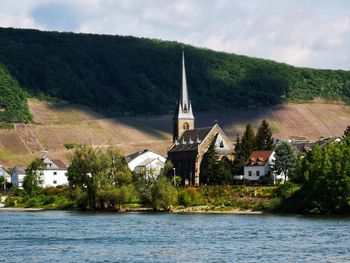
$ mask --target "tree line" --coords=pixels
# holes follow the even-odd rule
[[[6,82],[8,78],[17,80],[21,89],[30,95],[42,98],[53,98],[86,105],[108,115],[153,114],[167,114],[173,110],[181,82],[181,57],[182,47],[185,46],[186,67],[190,93],[194,109],[198,111],[221,109],[225,110],[250,106],[266,106],[281,103],[287,100],[310,100],[316,97],[342,100],[348,103],[350,96],[350,73],[345,71],[298,68],[277,62],[197,48],[175,42],[129,37],[51,32],[42,32],[37,30],[0,28],[0,62],[6,69],[7,78],[0,78],[0,89],[5,86],[13,88],[18,84]],[[11,105],[21,105],[21,111],[14,111],[16,118],[0,113],[8,121],[28,121],[29,115],[24,106],[25,100],[21,99],[7,103]]]

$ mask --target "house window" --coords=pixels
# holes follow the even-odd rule
[[[184,123],[183,128],[184,130],[188,130],[189,128],[189,124],[188,123]]]
[[[57,184],[57,180],[53,180],[53,184]]]
[[[220,141],[220,148],[224,148],[224,142],[222,141]]]
[[[252,171],[248,171],[248,176],[252,176]]]
[[[57,172],[53,172],[53,175],[57,175]]]
[[[260,171],[256,171],[256,176],[259,177],[260,175]]]

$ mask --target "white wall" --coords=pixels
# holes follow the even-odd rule
[[[273,160],[275,159],[275,153],[273,152],[264,166],[245,166],[244,169],[244,179],[247,180],[259,180],[261,176],[267,175],[271,169],[270,168],[271,165]],[[259,171],[260,171],[260,176],[256,176],[256,172]],[[249,171],[252,171],[252,176],[249,176]],[[271,174],[272,176],[272,171]]]
[[[135,167],[134,171],[137,173],[145,173],[144,176],[145,179],[153,179],[157,178],[160,174],[161,171],[164,167],[164,162],[160,161],[159,159],[155,159],[144,167],[139,166]]]
[[[67,170],[41,170],[43,171],[38,171],[42,181],[42,187],[54,187],[62,185],[68,185]]]
[[[261,176],[268,174],[269,169],[269,165],[268,163],[264,166],[245,166],[244,169],[244,179],[247,180],[259,180]],[[258,170],[260,172],[260,176],[256,176]],[[252,176],[249,176],[249,171],[253,172],[252,173]]]
[[[162,156],[156,153],[149,151],[148,151],[141,154],[135,158],[131,160],[128,164],[129,167],[131,171],[134,171],[135,169],[135,167],[139,166],[141,163],[148,159],[153,159],[157,158],[158,160],[164,164],[166,161],[166,159]]]

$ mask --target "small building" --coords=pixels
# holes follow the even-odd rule
[[[149,179],[151,177],[158,177],[161,173],[161,172],[164,167],[166,161],[165,157],[155,152],[145,149],[144,151],[136,152],[125,157],[126,160],[128,164],[129,169],[133,172],[144,175],[145,179]]]
[[[271,166],[272,162],[274,159],[274,151],[270,150],[272,151],[253,151],[249,157],[244,167],[244,180],[247,181],[251,181],[251,182],[260,180],[261,178],[265,176],[270,177],[273,181],[273,174],[271,170]]]
[[[14,168],[12,172],[12,176],[11,180],[12,186],[17,187],[20,189],[23,189],[23,181],[26,175],[26,171],[27,167],[19,166],[14,167]]]
[[[291,140],[291,145],[300,152],[300,153],[305,154],[311,151],[312,147],[316,144],[314,142],[304,141],[293,140],[292,142]]]
[[[3,177],[4,179],[4,185],[2,186],[0,186],[0,188],[6,189],[7,188],[7,184],[10,183],[11,183],[11,176],[5,168],[1,165],[0,166],[0,177]]]
[[[42,187],[54,187],[68,184],[67,172],[67,168],[64,163],[60,160],[53,160],[49,159],[46,155],[41,159],[43,160],[44,168],[38,171],[40,175],[42,182]]]
[[[41,185],[43,188],[49,187],[54,187],[68,184],[67,172],[67,168],[61,160],[52,160],[45,156],[42,159],[44,167],[36,172],[40,175]],[[14,167],[12,175],[12,186],[16,186],[20,189],[23,189],[23,181],[26,176],[27,167]]]

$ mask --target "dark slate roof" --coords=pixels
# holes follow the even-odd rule
[[[185,151],[190,151],[197,150],[198,146],[205,138],[209,133],[211,131],[212,127],[208,127],[206,128],[198,128],[190,130],[185,131],[178,141],[173,144],[172,148],[168,151],[170,152]]]
[[[302,152],[306,152],[305,153],[309,152],[315,143],[309,142],[292,142],[292,146],[293,146],[298,150]]]
[[[127,156],[125,156],[125,160],[129,163],[129,162],[137,157],[142,154],[148,151],[148,149],[145,149],[145,150],[133,153]]]

